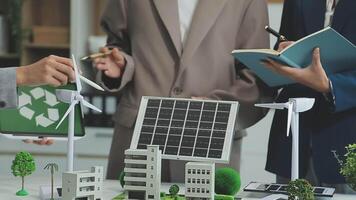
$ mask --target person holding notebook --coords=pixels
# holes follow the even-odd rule
[[[17,87],[20,86],[49,85],[56,86],[65,85],[70,81],[74,80],[74,73],[71,60],[67,58],[52,55],[42,59],[37,62],[30,65],[17,67],[0,68],[0,109],[8,109],[17,107],[18,101]],[[37,140],[34,141],[28,140],[24,141],[27,143],[34,143],[42,145],[48,145],[54,142],[51,140],[47,140],[46,138]]]
[[[272,61],[265,62],[266,66],[277,73],[290,77],[300,84],[289,85],[284,87],[277,98],[276,102],[287,102],[289,98],[298,97],[308,97],[317,99],[312,110],[300,114],[300,178],[306,178],[314,185],[319,185],[336,187],[336,192],[351,192],[345,183],[345,179],[339,173],[339,165],[332,152],[334,149],[342,156],[345,152],[345,146],[352,143],[356,143],[356,74],[356,70],[339,73],[328,76],[323,69],[323,62],[320,58],[320,53],[323,49],[315,48],[313,52],[313,58],[310,65],[302,69],[291,68]],[[352,0],[285,0],[284,5],[280,33],[290,41],[294,41],[329,26],[333,28],[356,45],[356,1]],[[266,170],[277,175],[277,183],[287,183],[290,177],[291,161],[291,137],[286,138],[287,110],[276,110],[270,133]],[[281,50],[288,46],[292,42],[285,42],[275,45]]]
[[[260,102],[271,93],[253,73],[237,64],[230,53],[233,49],[248,48],[265,48],[269,46],[268,34],[263,29],[268,22],[267,6],[265,0],[199,0],[175,0],[171,1],[163,0],[146,1],[134,0],[109,0],[102,19],[102,25],[108,36],[107,47],[114,48],[108,57],[95,59],[94,64],[99,71],[98,76],[100,81],[108,91],[115,92],[120,91],[122,95],[114,119],[116,123],[109,159],[107,178],[116,180],[124,167],[124,150],[129,149],[141,96],[155,96],[183,98],[189,98],[193,97],[228,100],[238,100],[240,104],[239,131],[235,134],[230,162],[230,166],[239,171],[240,159],[241,138],[245,135],[243,129],[257,122],[265,113],[261,110],[253,106],[255,102]],[[184,162],[162,161],[162,181],[184,182]],[[109,48],[103,48],[101,52],[108,52]]]

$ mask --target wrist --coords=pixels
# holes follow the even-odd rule
[[[21,86],[26,85],[27,79],[27,75],[26,77],[27,71],[27,66],[21,66],[16,68],[16,82],[17,86]]]
[[[327,77],[327,79],[323,81],[322,86],[320,90],[321,93],[330,93],[331,91],[331,86],[330,81]]]

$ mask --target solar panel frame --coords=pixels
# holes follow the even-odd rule
[[[163,149],[160,147],[162,151],[162,159],[174,160],[197,161],[212,161],[218,163],[229,163],[232,145],[233,137],[235,130],[239,105],[238,101],[225,101],[205,100],[178,98],[143,96],[140,104],[130,148],[135,149],[139,148],[139,141],[141,133],[148,137],[141,138],[147,140],[151,140],[150,144],[159,141],[163,141],[165,135],[166,135]],[[188,137],[194,137],[194,147],[183,145],[188,145],[184,139]],[[204,117],[204,121],[201,121],[203,112],[214,112],[213,120],[208,114]],[[218,146],[222,150],[220,158],[219,156],[220,150],[209,148],[213,145]],[[169,126],[157,126],[158,123],[166,123],[169,117]],[[223,147],[219,142],[212,144],[212,141],[220,141],[224,139]],[[196,119],[199,107],[199,117],[198,124],[194,123]],[[177,142],[180,136],[179,146],[169,145]],[[225,105],[229,105],[230,109],[218,106]],[[168,152],[172,153],[177,152],[176,155],[165,154]],[[225,118],[229,119],[225,123],[221,123]],[[152,118],[145,118],[145,115],[150,117],[154,116],[155,120]],[[226,125],[225,137],[222,137],[224,131]],[[209,139],[209,144],[205,143],[207,138]],[[206,157],[201,157],[206,151]],[[210,135],[208,136],[206,131],[210,131]],[[152,105],[148,106],[149,99]],[[189,117],[194,120],[189,122]],[[152,128],[153,121],[156,122]],[[184,102],[188,102],[186,106]],[[149,134],[153,135],[149,138]],[[155,134],[158,136],[156,140]],[[191,155],[188,154],[192,150]],[[212,107],[215,103],[215,108]],[[157,109],[152,106],[157,106]],[[143,125],[145,120],[146,125]],[[168,130],[163,129],[168,127]],[[148,131],[152,133],[143,132]],[[212,137],[216,135],[217,137]]]

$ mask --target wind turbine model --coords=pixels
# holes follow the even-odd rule
[[[67,168],[68,172],[73,172],[74,143],[75,111],[75,106],[79,103],[82,108],[84,106],[97,111],[100,112],[102,111],[96,107],[85,100],[81,94],[82,87],[80,79],[93,87],[100,90],[105,91],[100,86],[89,80],[79,74],[78,69],[74,55],[72,55],[73,65],[75,74],[76,90],[56,89],[56,95],[59,100],[70,105],[66,112],[58,124],[56,130],[61,125],[65,118],[69,115],[68,132],[67,156]],[[82,115],[83,118],[83,112]]]
[[[314,98],[290,98],[288,102],[284,103],[279,103],[259,104],[255,104],[255,106],[276,109],[283,109],[287,108],[288,109],[287,132],[287,137],[289,137],[289,134],[290,126],[292,126],[292,152],[291,175],[291,180],[295,180],[299,178],[299,113],[304,112],[311,109],[313,107],[315,100]]]

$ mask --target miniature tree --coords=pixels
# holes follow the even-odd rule
[[[121,171],[120,176],[119,174],[119,179],[121,187],[123,188],[125,183],[124,178],[125,174],[124,171]]]
[[[24,177],[29,175],[33,173],[35,170],[35,163],[33,158],[31,154],[27,152],[19,152],[16,156],[12,163],[11,170],[12,168],[12,173],[15,177],[20,176],[22,179],[22,189],[15,194],[18,196],[24,196],[28,195],[28,193],[24,188]]]
[[[340,170],[341,175],[342,175],[345,177],[346,181],[352,189],[356,191],[356,144],[351,144],[347,146],[346,147],[346,154],[344,156],[345,160],[344,161],[339,158],[339,155],[337,155],[336,151],[331,151],[333,152],[335,157],[338,161],[341,167]]]
[[[215,175],[215,193],[217,194],[235,196],[235,195],[239,190],[241,185],[241,181],[240,176],[238,172],[231,168],[221,168],[216,170]]]
[[[58,165],[55,163],[51,163],[47,164],[44,168],[46,170],[50,170],[51,174],[51,199],[49,200],[54,200],[53,194],[54,192],[53,193],[54,181],[54,172],[57,171],[58,171]]]
[[[294,181],[290,181],[287,187],[288,196],[288,200],[314,200],[315,198],[313,192],[313,188],[310,184],[309,182],[304,179],[298,179]]]
[[[177,199],[178,199],[177,195],[179,191],[179,186],[175,184],[174,184],[170,186],[169,191],[170,194],[172,198]]]

